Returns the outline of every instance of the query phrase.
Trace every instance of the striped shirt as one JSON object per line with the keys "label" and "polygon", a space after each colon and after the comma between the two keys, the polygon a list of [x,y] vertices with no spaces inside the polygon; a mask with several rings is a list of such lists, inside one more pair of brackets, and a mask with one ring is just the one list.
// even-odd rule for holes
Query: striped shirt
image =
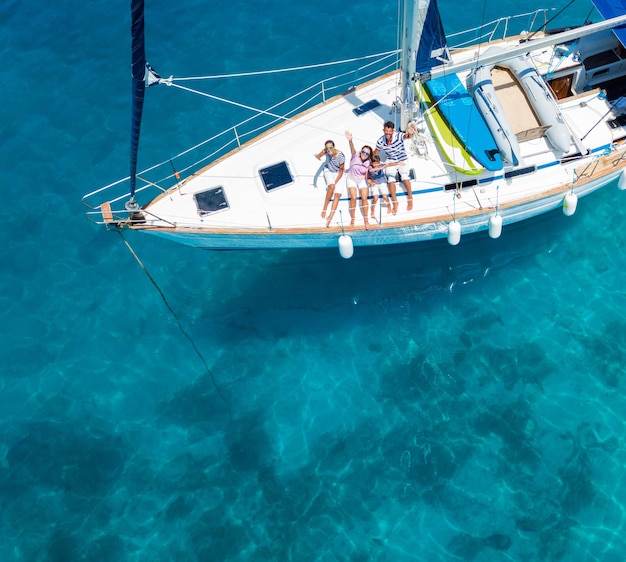
{"label": "striped shirt", "polygon": [[384,135],[376,142],[376,149],[385,151],[386,156],[386,161],[398,162],[407,160],[407,154],[405,149],[403,137],[405,133],[399,132],[394,132],[392,136],[392,141],[390,145],[386,145],[386,138]]}
{"label": "striped shirt", "polygon": [[340,150],[334,158],[330,153],[326,153],[326,157],[325,168],[335,173],[339,171],[341,165],[345,163],[345,156]]}

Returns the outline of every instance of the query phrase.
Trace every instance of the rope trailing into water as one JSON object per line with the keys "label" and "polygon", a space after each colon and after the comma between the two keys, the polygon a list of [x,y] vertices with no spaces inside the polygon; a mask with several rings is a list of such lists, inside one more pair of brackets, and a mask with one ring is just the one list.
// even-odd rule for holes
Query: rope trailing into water
{"label": "rope trailing into water", "polygon": [[232,419],[232,412],[230,403],[223,393],[217,382],[215,377],[203,355],[196,345],[193,339],[183,326],[178,316],[169,303],[165,295],[155,280],[125,237],[121,229],[116,230],[120,235],[124,243],[137,262],[159,294],[165,305],[177,323],[179,329],[183,335],[189,342],[197,356],[198,356],[203,364],[206,371],[210,377],[213,385],[217,393],[227,407],[229,414],[229,418]]}

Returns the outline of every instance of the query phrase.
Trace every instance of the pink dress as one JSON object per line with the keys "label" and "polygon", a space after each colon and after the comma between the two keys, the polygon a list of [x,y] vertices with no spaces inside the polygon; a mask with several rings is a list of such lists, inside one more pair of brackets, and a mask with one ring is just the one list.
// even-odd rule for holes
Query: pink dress
{"label": "pink dress", "polygon": [[363,161],[358,152],[351,157],[348,173],[347,171],[347,186],[360,188],[363,187],[368,187],[366,176],[368,170],[370,166],[370,162],[369,158]]}

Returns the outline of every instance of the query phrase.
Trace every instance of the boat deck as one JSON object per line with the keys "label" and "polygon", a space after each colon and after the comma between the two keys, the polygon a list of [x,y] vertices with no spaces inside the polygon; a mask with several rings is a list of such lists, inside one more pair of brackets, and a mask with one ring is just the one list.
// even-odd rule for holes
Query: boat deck
{"label": "boat deck", "polygon": [[[367,144],[373,148],[382,134],[384,121],[400,122],[401,110],[397,103],[401,92],[397,73],[390,73],[313,108],[295,120],[289,120],[213,163],[153,200],[144,210],[146,222],[131,227],[151,231],[161,230],[170,236],[194,239],[194,245],[202,245],[195,236],[223,238],[223,242],[208,241],[206,247],[229,247],[241,243],[242,247],[286,247],[297,246],[296,236],[308,237],[301,246],[330,246],[336,243],[337,232],[344,228],[356,233],[355,244],[380,244],[446,236],[448,223],[456,217],[464,220],[464,229],[481,230],[498,207],[513,222],[558,206],[576,178],[610,148],[613,136],[606,126],[597,127],[598,117],[607,113],[607,101],[595,91],[562,100],[559,105],[570,130],[578,139],[567,154],[557,154],[546,141],[545,132],[521,88],[508,70],[496,68],[492,73],[496,93],[519,140],[523,165],[473,176],[460,174],[444,157],[424,118],[417,119],[417,135],[405,142],[412,176],[413,209],[408,211],[403,183],[396,182],[399,205],[397,215],[388,213],[386,207],[377,206],[368,234],[357,202],[355,228],[350,230],[349,199],[344,195],[329,229],[321,214],[326,188],[322,174],[323,163],[314,157],[323,147],[326,140],[331,139],[346,157],[346,170],[351,156],[345,132],[351,130],[356,150]],[[193,195],[221,188],[226,195],[227,207],[222,211],[201,213]],[[267,190],[261,179],[261,170],[278,165],[288,169],[292,179],[279,188]],[[618,173],[608,165],[593,167],[598,178],[579,190],[581,194],[601,186],[603,176]],[[540,59],[534,62],[538,68],[546,62]]]}
{"label": "boat deck", "polygon": [[[230,228],[244,224],[252,228],[325,228],[325,220],[320,217],[326,186],[321,173],[322,163],[314,158],[328,138],[333,140],[349,162],[350,156],[345,130],[352,132],[357,149],[366,144],[373,147],[381,134],[384,121],[398,119],[393,103],[396,97],[396,82],[393,76],[329,102],[298,123],[288,123],[257,141],[252,152],[246,147],[206,169],[200,174],[163,196],[148,208],[151,213],[178,226],[197,228],[202,227]],[[406,143],[409,156],[408,162],[415,178],[411,183],[416,202],[413,211],[406,211],[406,196],[401,182],[396,183],[400,202],[398,214],[394,216],[376,209],[376,214],[384,225],[448,214],[447,219],[460,212],[469,212],[482,207],[496,207],[496,186],[501,185],[502,189],[498,195],[502,204],[506,202],[504,171],[481,174],[474,189],[463,191],[460,197],[454,197],[451,191],[443,188],[471,179],[457,173],[438,156],[438,146],[423,122],[418,124],[422,132],[418,139]],[[225,212],[212,213],[208,218],[199,214],[192,194],[219,186],[225,187],[230,208]],[[294,177],[293,183],[269,192],[265,191],[259,176],[259,169],[285,161]],[[546,165],[554,161],[554,155],[540,135],[536,135],[531,143],[522,143],[522,155],[531,156],[537,166]],[[571,170],[556,167],[544,176],[546,183],[566,183],[571,180]],[[527,114],[516,122],[516,133],[540,128],[535,117]],[[347,197],[343,197],[333,227],[350,224]],[[377,100],[382,105],[357,117],[353,109],[371,100]],[[515,104],[516,112],[508,112],[509,116],[523,114]],[[357,208],[357,225],[364,225]],[[513,88],[508,86],[508,92],[513,100]]]}

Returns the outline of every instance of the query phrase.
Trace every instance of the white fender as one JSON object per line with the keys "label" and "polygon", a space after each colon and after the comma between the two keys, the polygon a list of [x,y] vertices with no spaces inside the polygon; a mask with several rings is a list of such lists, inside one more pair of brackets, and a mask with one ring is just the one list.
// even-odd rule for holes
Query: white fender
{"label": "white fender", "polygon": [[498,65],[508,69],[514,74],[525,92],[527,97],[541,124],[549,127],[546,132],[546,136],[553,147],[565,153],[569,151],[571,144],[571,135],[553,95],[540,75],[524,56],[506,60],[498,63]]}
{"label": "white fender", "polygon": [[353,242],[351,237],[347,235],[343,234],[338,238],[338,246],[341,257],[345,259],[349,259],[353,256],[354,252]]}
{"label": "white fender", "polygon": [[496,214],[490,218],[489,223],[489,236],[493,239],[499,238],[502,232],[502,226],[503,222],[502,219],[502,215]]}
{"label": "white fender", "polygon": [[570,191],[565,197],[563,201],[563,213],[567,216],[571,216],[575,213],[577,205],[578,198],[576,194]]}
{"label": "white fender", "polygon": [[460,241],[461,235],[461,226],[459,222],[455,219],[448,224],[448,240],[449,244],[453,245],[457,245]]}

